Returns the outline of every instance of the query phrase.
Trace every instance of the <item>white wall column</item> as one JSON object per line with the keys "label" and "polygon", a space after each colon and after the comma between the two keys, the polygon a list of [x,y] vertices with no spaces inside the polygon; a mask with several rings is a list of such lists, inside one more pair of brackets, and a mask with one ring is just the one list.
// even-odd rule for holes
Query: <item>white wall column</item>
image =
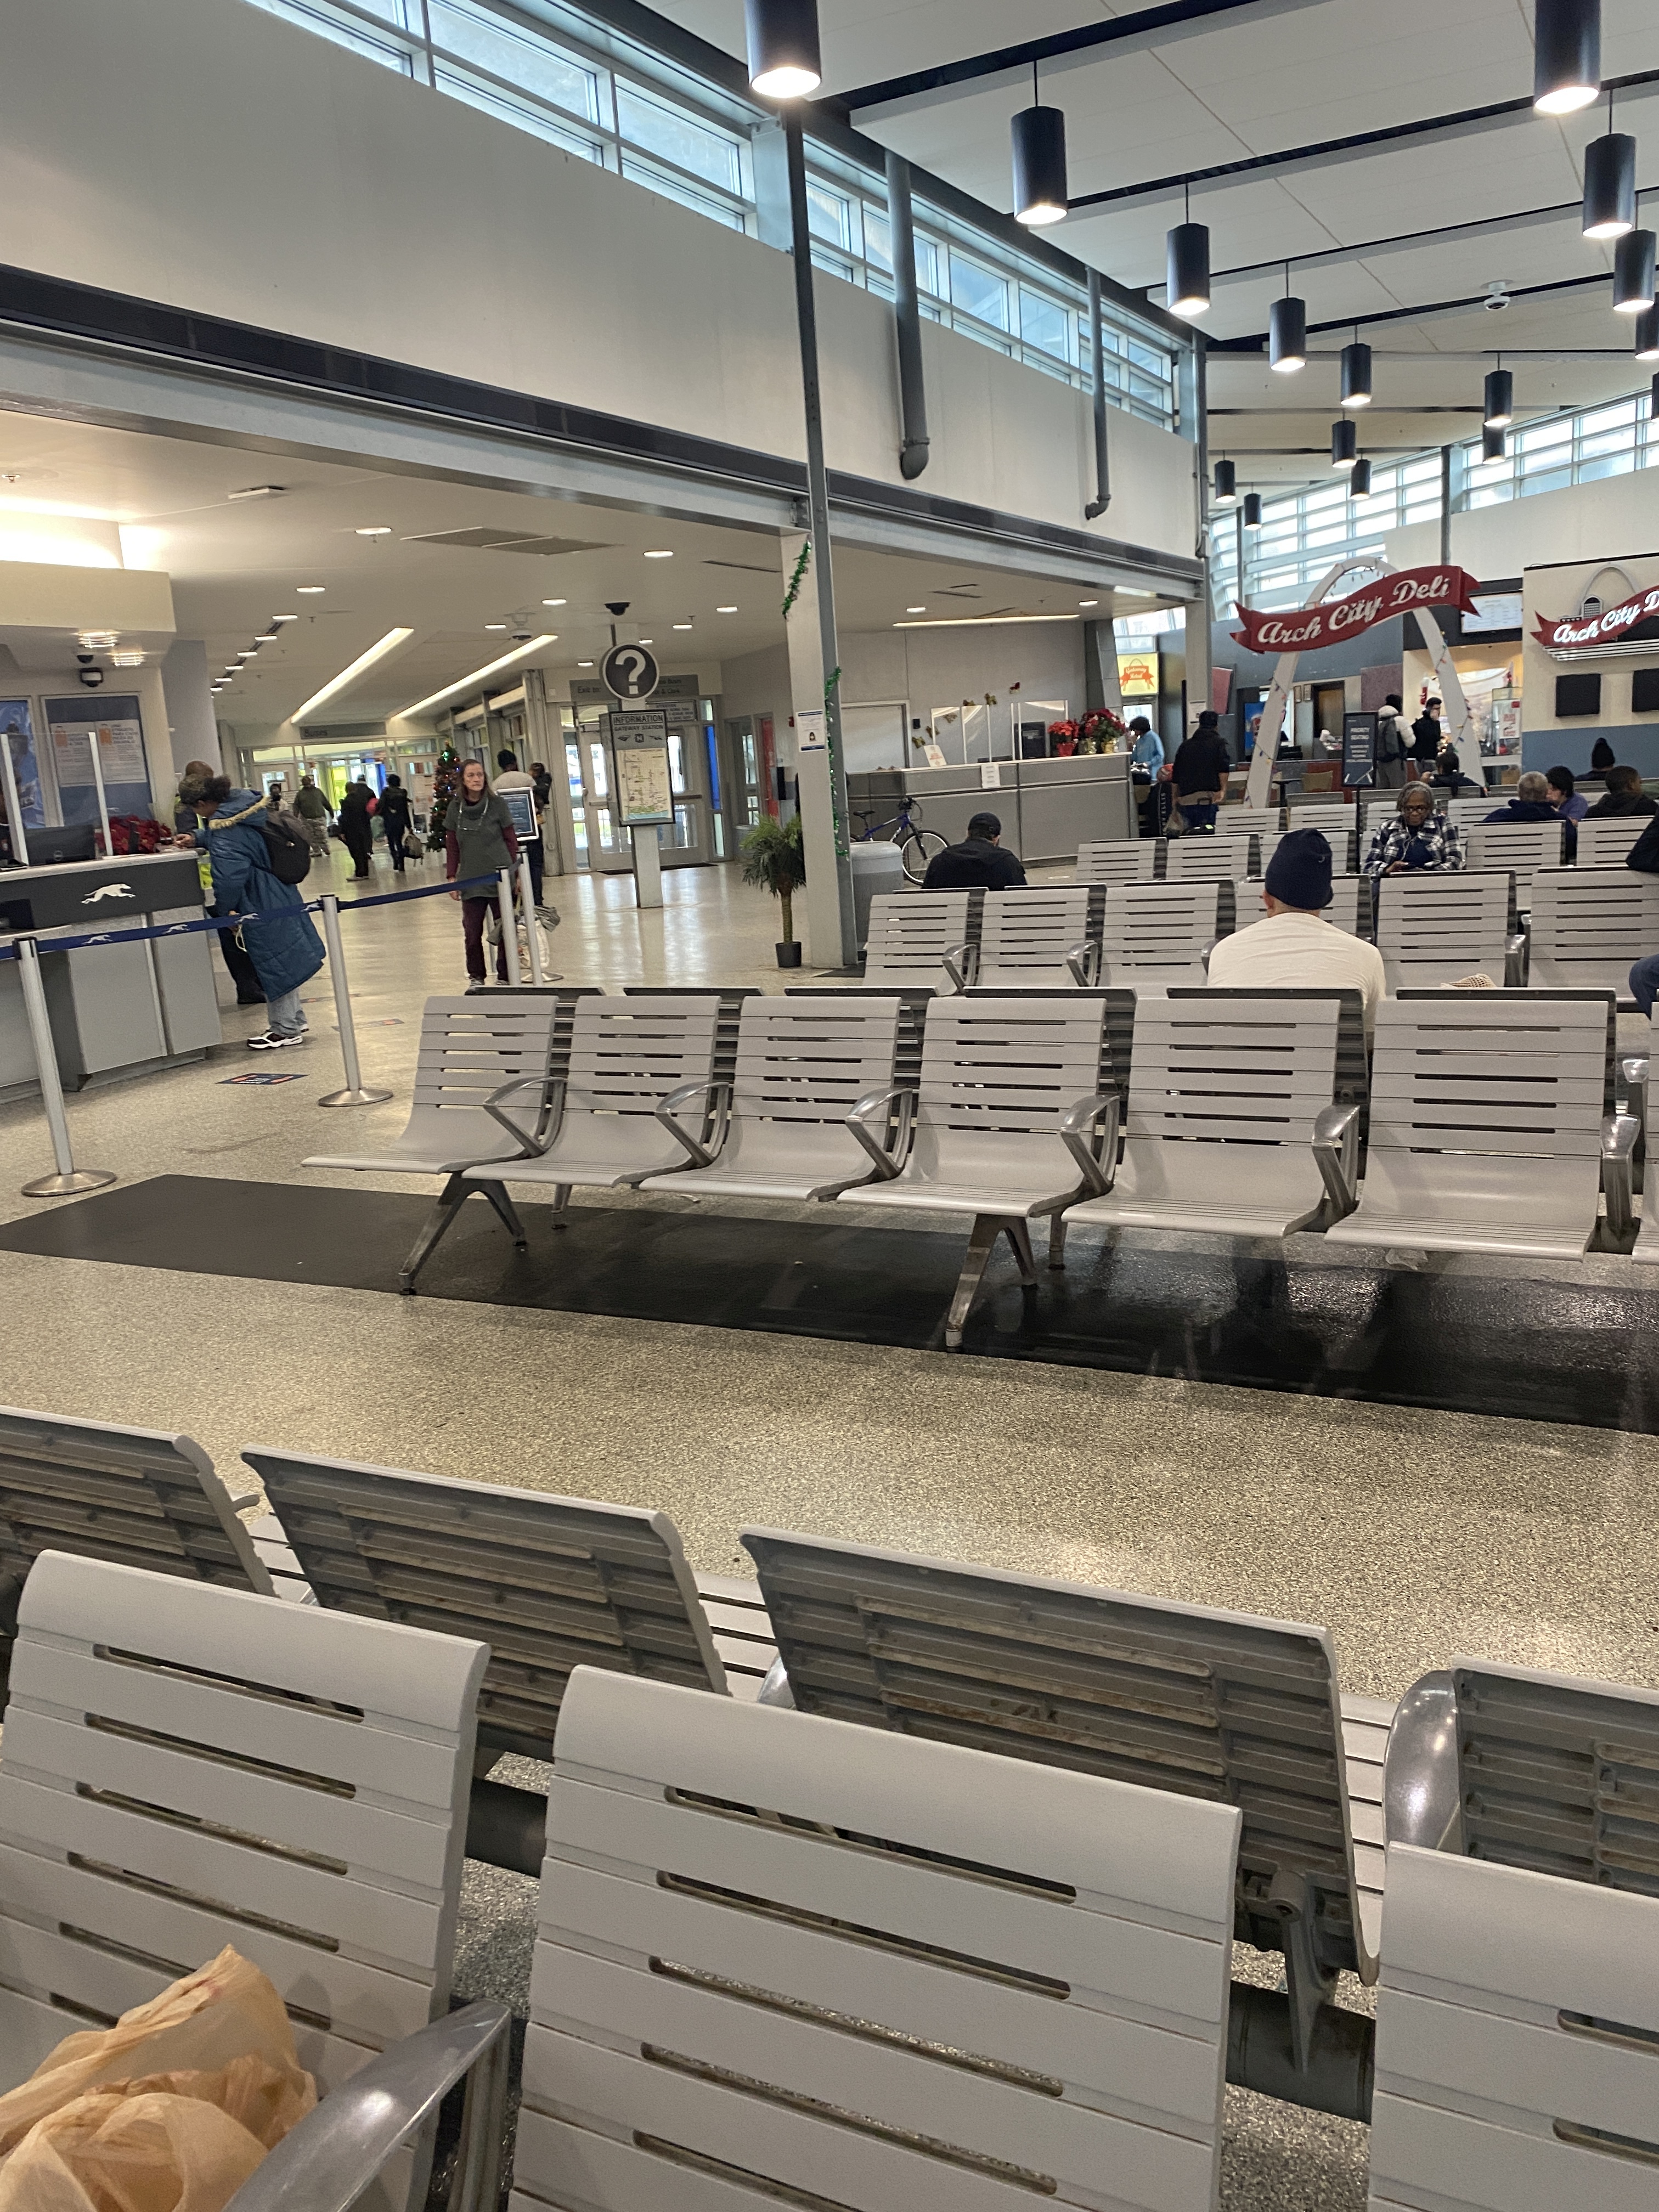
{"label": "white wall column", "polygon": [[174,769],[181,773],[188,761],[201,760],[223,767],[204,641],[179,638],[169,647],[159,663]]}
{"label": "white wall column", "polygon": [[[843,957],[836,831],[828,751],[816,749],[801,754],[793,741],[794,732],[774,732],[780,766],[792,766],[796,772],[806,868],[805,904],[805,959],[816,968],[840,969]],[[812,563],[809,561],[800,587],[786,618],[792,713],[822,712],[824,705],[824,671]],[[780,538],[782,586],[787,592],[806,539],[805,532],[790,532]]]}
{"label": "white wall column", "polygon": [[531,757],[545,763],[553,779],[549,805],[542,817],[544,875],[574,873],[576,843],[561,707],[549,696],[544,671],[532,667],[525,675],[526,733]]}

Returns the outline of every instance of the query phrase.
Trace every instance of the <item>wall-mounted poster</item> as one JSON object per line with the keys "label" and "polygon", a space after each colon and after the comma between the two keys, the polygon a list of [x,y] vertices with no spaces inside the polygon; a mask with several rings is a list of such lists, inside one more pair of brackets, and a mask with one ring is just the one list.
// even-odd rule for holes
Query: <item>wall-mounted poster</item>
{"label": "wall-mounted poster", "polygon": [[149,816],[154,805],[145,757],[139,700],[136,696],[115,696],[94,701],[84,696],[75,698],[47,698],[45,704],[64,823],[97,823],[99,817],[91,746],[96,741],[109,814]]}
{"label": "wall-mounted poster", "polygon": [[[27,700],[0,700],[0,730],[10,754],[23,830],[45,826],[46,817],[29,705]],[[4,782],[0,779],[0,800],[4,797]]]}
{"label": "wall-mounted poster", "polygon": [[1147,653],[1121,653],[1117,656],[1121,696],[1125,699],[1158,697],[1160,687],[1160,655],[1156,650]]}
{"label": "wall-mounted poster", "polygon": [[626,825],[666,824],[673,823],[673,799],[668,750],[666,715],[660,710],[615,711],[609,716],[620,819]]}

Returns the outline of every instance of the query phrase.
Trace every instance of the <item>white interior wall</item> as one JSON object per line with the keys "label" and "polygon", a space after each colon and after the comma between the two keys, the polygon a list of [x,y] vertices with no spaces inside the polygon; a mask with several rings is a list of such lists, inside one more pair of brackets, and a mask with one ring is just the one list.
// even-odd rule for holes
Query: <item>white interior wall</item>
{"label": "white interior wall", "polygon": [[[64,277],[789,457],[805,450],[789,258],[258,9],[225,0],[0,1],[8,89],[7,260]],[[933,458],[922,489],[1079,528],[1093,478],[1086,396],[942,328],[924,325]],[[896,484],[898,434],[892,313],[882,301],[824,276],[817,284],[829,457],[832,465]],[[1099,534],[1189,555],[1195,526],[1191,445],[1114,410],[1114,500]]]}
{"label": "white interior wall", "polygon": [[[1529,567],[1554,562],[1586,561],[1659,550],[1659,470],[1650,469],[1528,496],[1453,515],[1451,527],[1451,559],[1479,577],[1513,577]],[[1401,568],[1433,563],[1438,560],[1439,524],[1435,520],[1393,531],[1384,540],[1389,559]]]}

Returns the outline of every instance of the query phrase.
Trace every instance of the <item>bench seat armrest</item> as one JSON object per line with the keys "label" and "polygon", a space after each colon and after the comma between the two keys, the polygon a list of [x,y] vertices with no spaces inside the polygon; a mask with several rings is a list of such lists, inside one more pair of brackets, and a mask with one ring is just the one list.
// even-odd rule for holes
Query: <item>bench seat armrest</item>
{"label": "bench seat armrest", "polygon": [[[517,1158],[532,1158],[543,1155],[553,1139],[562,1106],[564,1079],[538,1075],[517,1078],[498,1087],[483,1103],[485,1112],[514,1139],[520,1148]],[[500,1110],[501,1103],[516,1092],[534,1087],[542,1092],[534,1130],[528,1133]]]}
{"label": "bench seat armrest", "polygon": [[[861,1097],[845,1117],[845,1125],[873,1162],[882,1180],[896,1178],[908,1152],[915,1104],[915,1092],[907,1086],[896,1086]],[[890,1145],[884,1145],[872,1132],[872,1124],[893,1119],[892,1109],[896,1103],[898,1110]]]}
{"label": "bench seat armrest", "polygon": [[1098,981],[1102,957],[1102,945],[1096,940],[1082,940],[1067,948],[1063,957],[1066,966],[1081,988],[1093,988]]}
{"label": "bench seat armrest", "polygon": [[1529,934],[1524,931],[1505,940],[1504,986],[1508,988],[1517,988],[1524,987],[1528,963]]}
{"label": "bench seat armrest", "polygon": [[1057,1127],[1065,1146],[1081,1169],[1090,1196],[1103,1195],[1112,1188],[1115,1174],[1121,1101],[1116,1090],[1077,1102],[1060,1113]]}
{"label": "bench seat armrest", "polygon": [[942,964],[957,993],[965,992],[976,979],[979,965],[978,948],[969,942],[964,942],[945,948],[941,957]]}
{"label": "bench seat armrest", "polygon": [[1358,1204],[1358,1147],[1361,1109],[1356,1103],[1324,1107],[1316,1118],[1312,1143],[1313,1153],[1338,1219],[1354,1211]]}
{"label": "bench seat armrest", "polygon": [[1606,1203],[1606,1220],[1610,1234],[1621,1237],[1629,1234],[1634,1221],[1633,1188],[1633,1158],[1642,1125],[1633,1115],[1616,1114],[1604,1118],[1601,1130],[1601,1179]]}
{"label": "bench seat armrest", "polygon": [[[711,1167],[723,1143],[729,1111],[729,1097],[725,1085],[711,1079],[694,1080],[680,1085],[660,1099],[653,1109],[656,1119],[676,1138],[698,1168]],[[690,1136],[676,1119],[677,1112],[697,1099],[707,1101],[712,1097],[716,1100],[715,1121],[708,1146]]]}

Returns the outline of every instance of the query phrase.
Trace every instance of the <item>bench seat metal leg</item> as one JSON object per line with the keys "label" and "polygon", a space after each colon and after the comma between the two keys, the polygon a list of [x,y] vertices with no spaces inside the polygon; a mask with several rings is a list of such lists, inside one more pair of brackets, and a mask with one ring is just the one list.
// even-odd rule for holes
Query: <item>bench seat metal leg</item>
{"label": "bench seat metal leg", "polygon": [[1065,1252],[1067,1224],[1064,1214],[1057,1213],[1050,1217],[1049,1228],[1049,1244],[1048,1265],[1050,1270],[1063,1270],[1065,1264]]}
{"label": "bench seat metal leg", "polygon": [[412,1295],[416,1277],[434,1249],[450,1228],[475,1186],[469,1185],[459,1173],[451,1174],[399,1271],[399,1291]]}
{"label": "bench seat metal leg", "polygon": [[946,1321],[945,1340],[947,1349],[959,1349],[966,1319],[976,1297],[999,1235],[1006,1232],[1020,1270],[1023,1285],[1035,1285],[1037,1277],[1028,1225],[1023,1218],[987,1215],[975,1216],[963,1266]]}
{"label": "bench seat metal leg", "polygon": [[489,1181],[480,1185],[494,1210],[510,1234],[517,1249],[522,1251],[527,1249],[527,1232],[503,1184]]}

